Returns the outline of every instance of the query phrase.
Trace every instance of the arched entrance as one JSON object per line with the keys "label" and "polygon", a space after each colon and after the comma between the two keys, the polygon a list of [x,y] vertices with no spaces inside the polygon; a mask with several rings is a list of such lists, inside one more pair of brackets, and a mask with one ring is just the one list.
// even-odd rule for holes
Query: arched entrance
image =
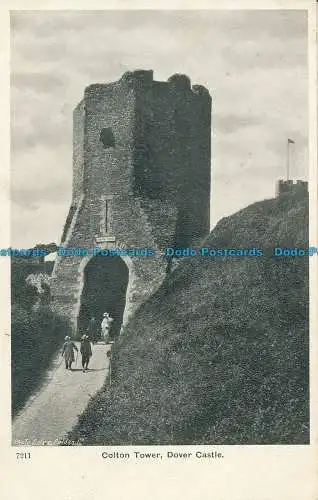
{"label": "arched entrance", "polygon": [[114,336],[118,336],[122,324],[124,311],[126,302],[126,295],[129,276],[129,272],[125,263],[120,257],[114,256],[102,256],[98,255],[90,260],[87,264],[84,270],[84,284],[82,292],[77,326],[78,334],[81,335],[85,333],[88,325],[89,320],[93,315],[100,325],[104,312],[108,312],[114,319],[112,331]]}

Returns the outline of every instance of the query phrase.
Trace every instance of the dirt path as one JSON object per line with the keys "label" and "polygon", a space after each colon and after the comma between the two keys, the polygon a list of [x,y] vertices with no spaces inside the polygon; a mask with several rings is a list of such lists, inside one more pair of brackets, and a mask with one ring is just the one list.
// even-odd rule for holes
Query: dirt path
{"label": "dirt path", "polygon": [[109,369],[109,360],[105,354],[110,347],[100,343],[92,346],[93,355],[91,359],[88,372],[82,373],[80,354],[78,355],[77,366],[73,365],[72,372],[65,369],[64,360],[58,355],[43,387],[34,397],[30,399],[26,407],[14,419],[12,427],[12,445],[51,445],[57,445],[72,428],[76,424],[78,416],[83,412],[89,400],[103,385]]}

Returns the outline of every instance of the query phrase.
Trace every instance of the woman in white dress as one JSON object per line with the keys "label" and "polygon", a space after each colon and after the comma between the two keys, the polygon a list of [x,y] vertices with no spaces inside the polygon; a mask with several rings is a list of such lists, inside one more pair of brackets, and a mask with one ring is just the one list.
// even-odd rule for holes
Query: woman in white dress
{"label": "woman in white dress", "polygon": [[103,319],[101,325],[102,336],[104,340],[105,344],[107,344],[109,340],[110,331],[113,320],[113,319],[106,311],[103,315]]}

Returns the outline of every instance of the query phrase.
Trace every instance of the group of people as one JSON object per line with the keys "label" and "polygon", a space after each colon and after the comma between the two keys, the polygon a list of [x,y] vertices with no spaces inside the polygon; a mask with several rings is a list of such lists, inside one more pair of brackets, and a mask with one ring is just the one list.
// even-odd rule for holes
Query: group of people
{"label": "group of people", "polygon": [[[99,332],[98,324],[94,316],[89,321],[87,330],[90,335],[83,335],[81,338],[80,351],[82,358],[82,366],[83,372],[87,372],[90,359],[92,356],[92,350],[90,340],[90,338],[93,344],[97,343]],[[65,365],[66,370],[71,370],[72,364],[75,360],[75,352],[78,354],[79,349],[69,336],[66,335],[62,350],[62,357],[64,357]],[[113,319],[106,311],[103,315],[103,319],[101,323],[101,329],[102,337],[106,345],[110,340],[110,332]]]}
{"label": "group of people", "polygon": [[[74,342],[73,342],[69,336],[66,336],[62,351],[62,357],[64,357],[66,370],[72,370],[72,364],[75,360],[74,352],[78,353],[78,348]],[[82,366],[83,372],[88,371],[88,366],[90,359],[92,355],[92,351],[90,341],[88,335],[83,335],[81,338],[80,351],[82,358]]]}

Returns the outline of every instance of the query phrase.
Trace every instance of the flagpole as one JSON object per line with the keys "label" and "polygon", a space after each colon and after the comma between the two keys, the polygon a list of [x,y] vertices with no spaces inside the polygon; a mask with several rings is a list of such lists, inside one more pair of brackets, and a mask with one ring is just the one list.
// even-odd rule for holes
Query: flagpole
{"label": "flagpole", "polygon": [[289,179],[290,163],[290,151],[289,147],[290,143],[288,138],[287,140],[287,182]]}
{"label": "flagpole", "polygon": [[287,181],[289,180],[290,176],[290,146],[291,144],[295,144],[295,141],[289,138],[287,140]]}

